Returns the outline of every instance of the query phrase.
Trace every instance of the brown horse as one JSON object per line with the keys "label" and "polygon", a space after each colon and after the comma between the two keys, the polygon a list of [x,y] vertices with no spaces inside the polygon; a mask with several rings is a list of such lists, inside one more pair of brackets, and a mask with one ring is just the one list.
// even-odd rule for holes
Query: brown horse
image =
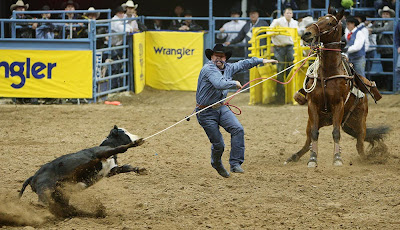
{"label": "brown horse", "polygon": [[322,48],[317,50],[319,61],[319,68],[314,70],[317,71],[317,77],[311,77],[307,83],[307,88],[310,88],[314,82],[315,87],[312,91],[307,93],[306,97],[308,104],[308,111],[309,117],[306,131],[307,135],[307,139],[302,149],[290,157],[285,163],[298,161],[309,149],[311,152],[308,167],[317,167],[318,143],[319,129],[324,126],[333,125],[334,154],[333,161],[333,165],[338,166],[343,165],[341,154],[341,149],[339,144],[340,138],[340,126],[347,133],[357,139],[356,149],[361,158],[366,158],[364,147],[364,140],[373,145],[383,140],[383,136],[388,132],[388,128],[384,127],[376,128],[366,128],[366,119],[368,112],[368,102],[367,95],[360,97],[356,96],[353,89],[356,85],[353,76],[347,72],[343,63],[340,50],[341,46],[342,28],[341,19],[343,16],[344,11],[337,13],[335,9],[330,7],[326,16],[320,17],[318,21],[307,27],[305,34],[301,37],[305,42],[315,44],[322,44]]}

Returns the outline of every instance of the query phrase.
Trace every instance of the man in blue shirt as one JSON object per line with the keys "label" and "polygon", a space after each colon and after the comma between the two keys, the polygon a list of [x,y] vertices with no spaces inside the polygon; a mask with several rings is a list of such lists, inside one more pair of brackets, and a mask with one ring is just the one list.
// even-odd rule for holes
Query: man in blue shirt
{"label": "man in blue shirt", "polygon": [[226,177],[230,176],[229,172],[225,169],[222,163],[221,158],[225,147],[222,135],[219,130],[219,126],[223,127],[225,130],[231,134],[231,149],[229,162],[230,164],[230,171],[236,173],[242,173],[245,171],[240,167],[244,160],[244,153],[245,149],[244,142],[244,131],[242,126],[231,110],[223,103],[213,104],[227,97],[228,89],[235,86],[241,89],[242,85],[239,81],[232,80],[232,75],[242,70],[249,69],[259,64],[274,63],[278,61],[253,57],[253,58],[244,60],[234,63],[225,63],[231,57],[232,52],[227,50],[222,44],[216,44],[212,51],[211,49],[205,49],[205,55],[210,61],[205,64],[202,69],[199,76],[196,97],[196,111],[201,110],[212,104],[213,106],[197,114],[198,121],[205,131],[212,145],[211,150],[211,164],[221,176]]}

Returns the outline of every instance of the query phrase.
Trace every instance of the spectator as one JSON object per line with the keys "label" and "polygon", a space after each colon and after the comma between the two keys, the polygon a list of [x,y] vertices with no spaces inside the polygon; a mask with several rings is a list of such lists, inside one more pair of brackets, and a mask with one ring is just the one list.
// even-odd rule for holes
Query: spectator
{"label": "spectator", "polygon": [[[229,31],[233,32],[234,31],[239,32],[243,27],[246,23],[246,21],[242,20],[234,19],[224,24],[219,30],[222,33],[217,34],[217,38],[220,39],[227,39],[224,41],[229,42],[231,42],[237,35],[238,37],[238,33],[224,33],[225,31]],[[234,8],[232,8],[230,14],[231,17],[236,18],[241,17],[242,13],[241,10]]]}
{"label": "spectator", "polygon": [[257,27],[268,26],[267,22],[263,20],[259,20],[260,12],[260,10],[254,7],[251,7],[249,11],[250,21],[246,22],[246,23],[239,32],[237,36],[230,41],[227,41],[223,44],[227,46],[231,44],[235,44],[241,42],[245,39],[246,43],[247,42],[251,39],[252,35],[252,31],[253,27]]}
{"label": "spectator", "polygon": [[400,89],[400,55],[400,22],[398,22],[395,31],[395,42],[397,50],[398,57],[396,67],[396,81],[397,83],[395,91],[396,90],[398,93]]}
{"label": "spectator", "polygon": [[378,0],[374,1],[374,8],[377,9],[381,9],[385,6],[387,6],[391,9],[394,9],[395,11],[396,5],[396,0]]}
{"label": "spectator", "polygon": [[[82,37],[81,33],[83,32],[84,28],[83,29],[83,24],[79,24],[67,23],[65,25],[67,28],[65,32],[65,37],[70,39]],[[72,0],[68,0],[68,1],[63,3],[62,5],[62,9],[63,7],[65,11],[74,11],[78,9],[79,9],[79,4],[75,2]],[[81,15],[80,15],[73,13],[66,13],[66,18],[64,19],[70,20],[77,19],[81,18]]]}
{"label": "spectator", "polygon": [[[294,59],[294,44],[293,40],[291,36],[281,35],[276,35],[271,38],[271,40],[274,45],[274,57],[278,60],[277,71],[278,73],[282,71],[292,64]],[[298,22],[293,19],[293,12],[291,8],[286,8],[282,17],[278,19],[273,20],[270,27],[281,27],[298,28]],[[285,89],[283,84],[277,84],[276,93],[277,91],[276,104],[285,104]],[[282,82],[284,82],[286,76],[290,73],[290,69],[278,75],[277,79]]]}
{"label": "spectator", "polygon": [[164,30],[165,28],[163,24],[163,21],[160,19],[155,19],[151,21],[153,22],[152,23],[148,25],[148,29],[153,30]]}
{"label": "spectator", "polygon": [[[28,23],[17,23],[18,28],[16,30],[16,37],[19,38],[34,38],[34,34],[35,30],[37,27],[37,23],[30,24]],[[29,8],[29,4],[24,4],[23,0],[18,0],[14,5],[13,3],[10,7],[10,12],[17,11],[25,11]],[[24,14],[16,14],[16,18],[14,19],[32,19],[32,17],[28,15]]]}
{"label": "spectator", "polygon": [[[16,29],[16,37],[19,38],[33,38],[35,37],[34,33],[36,28],[37,28],[37,23],[16,23],[17,28]],[[29,4],[24,4],[23,0],[18,0],[14,5],[13,3],[10,7],[10,12],[17,11],[25,11],[29,8]],[[38,104],[38,99],[24,98],[13,98],[13,101],[18,104],[23,104],[27,103]],[[32,19],[32,17],[28,15],[24,14],[16,14],[16,18],[14,19]],[[12,16],[11,19],[13,19]]]}
{"label": "spectator", "polygon": [[183,14],[186,19],[181,22],[181,24],[176,27],[171,28],[172,30],[187,31],[197,31],[202,30],[202,27],[199,25],[194,21],[188,18],[192,18],[193,15],[191,11],[189,10],[185,10],[184,14]]}
{"label": "spectator", "polygon": [[[365,68],[366,72],[366,76],[370,81],[371,79],[370,72],[372,68],[373,61],[367,59],[375,58],[376,52],[376,47],[375,47],[377,44],[376,40],[377,36],[376,34],[368,34],[369,46],[369,47],[366,52],[366,66]],[[367,20],[364,22],[368,31],[373,25],[371,22],[372,21],[367,21]]]}
{"label": "spectator", "polygon": [[[179,4],[175,6],[174,11],[174,17],[183,17],[184,15],[184,9],[182,5]],[[174,30],[175,28],[179,28],[182,22],[182,19],[176,19],[172,20],[169,27],[167,28],[170,30]]]}
{"label": "spectator", "polygon": [[[217,38],[220,39],[225,39],[226,42],[231,42],[237,35],[238,37],[238,33],[243,27],[246,23],[246,21],[242,20],[234,19],[224,24],[219,30],[221,33],[217,34]],[[244,48],[242,47],[234,47],[233,46],[232,51],[234,57],[243,57],[244,55]],[[236,18],[241,17],[242,13],[241,10],[232,7],[230,16],[234,18]],[[224,33],[225,31],[229,31],[231,32],[236,31],[236,33]],[[244,47],[245,45],[245,40],[241,42]]]}
{"label": "spectator", "polygon": [[293,10],[298,10],[298,6],[295,0],[282,0],[281,3],[281,9],[285,9],[290,8]]}
{"label": "spectator", "polygon": [[[94,7],[89,7],[88,10],[89,11],[82,16],[83,19],[92,20],[97,20],[100,16],[100,12],[95,12],[94,13],[95,9]],[[96,38],[96,49],[106,48],[106,43],[107,37]],[[106,32],[106,27],[96,26],[96,34],[105,34]],[[88,24],[84,24],[84,30],[81,35],[81,37],[88,37]]]}
{"label": "spectator", "polygon": [[[122,19],[125,17],[124,13],[125,11],[122,6],[118,6],[115,10],[115,14],[113,18],[111,19],[115,20],[119,20],[117,21],[112,21],[111,24],[111,29],[113,33],[118,33],[122,32],[131,33],[133,32],[133,29],[131,25],[126,23],[125,22],[124,20],[120,20],[118,19]],[[123,37],[122,35],[112,36],[112,45],[115,46],[121,45],[123,42]]]}
{"label": "spectator", "polygon": [[[47,22],[45,23],[38,23],[38,27],[36,29],[36,38],[41,39],[54,39],[55,35],[55,32],[53,32],[57,29],[57,25],[52,23]],[[43,13],[42,15],[41,13],[42,19],[46,20],[51,18],[51,14],[49,13]],[[41,10],[44,11],[49,11],[50,9],[51,8],[47,5],[44,5]]]}
{"label": "spectator", "polygon": [[359,22],[356,18],[352,17],[348,17],[346,20],[346,24],[347,28],[345,35],[347,41],[347,45],[345,49],[348,56],[349,60],[353,65],[356,72],[361,76],[365,76],[365,61],[366,47],[366,43],[367,39],[362,31],[358,26]]}
{"label": "spectator", "polygon": [[[126,13],[125,17],[128,18],[138,18],[137,11],[138,4],[133,4],[135,3],[131,0],[128,0],[126,3],[122,4],[123,9],[127,12]],[[128,25],[129,23],[133,29],[133,32],[147,31],[147,28],[143,23],[138,20],[134,19],[136,20],[131,20],[127,21]]]}
{"label": "spectator", "polygon": [[369,33],[368,28],[367,28],[365,23],[366,19],[366,16],[364,15],[363,15],[354,16],[354,18],[358,20],[359,24],[357,27],[357,29],[361,31],[364,35],[366,39],[365,46],[365,50],[368,50],[369,48]]}
{"label": "spectator", "polygon": [[[377,34],[377,45],[393,45],[393,34],[382,34],[382,32],[387,31],[393,31],[394,25],[394,21],[379,21],[374,23],[373,27],[369,28],[370,33]],[[382,78],[377,79],[378,88],[389,90],[393,89],[392,88],[392,78],[390,77],[386,77],[381,81]],[[391,18],[395,16],[395,11],[391,9],[387,6],[384,6],[383,9],[378,10],[378,14],[383,18]],[[393,60],[393,48],[378,48],[377,51],[381,56],[381,58],[387,58]],[[382,61],[382,67],[384,72],[393,73],[393,63],[390,61]]]}

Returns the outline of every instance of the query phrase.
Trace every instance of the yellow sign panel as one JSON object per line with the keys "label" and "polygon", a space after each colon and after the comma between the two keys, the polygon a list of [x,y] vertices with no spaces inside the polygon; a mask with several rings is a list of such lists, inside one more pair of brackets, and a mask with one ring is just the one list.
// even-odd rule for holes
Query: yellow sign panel
{"label": "yellow sign panel", "polygon": [[92,98],[93,78],[92,51],[40,50],[0,50],[0,97],[39,98]]}
{"label": "yellow sign panel", "polygon": [[156,89],[169,90],[176,90],[195,91],[197,86],[197,81],[199,73],[203,65],[203,58],[204,54],[203,43],[203,32],[176,32],[164,31],[160,32],[152,31],[146,33],[146,84]]}
{"label": "yellow sign panel", "polygon": [[137,94],[143,91],[146,82],[145,79],[145,62],[146,58],[145,51],[145,32],[141,32],[143,33],[135,33],[133,36],[133,53],[134,61],[133,59],[134,65],[134,79],[135,93]]}

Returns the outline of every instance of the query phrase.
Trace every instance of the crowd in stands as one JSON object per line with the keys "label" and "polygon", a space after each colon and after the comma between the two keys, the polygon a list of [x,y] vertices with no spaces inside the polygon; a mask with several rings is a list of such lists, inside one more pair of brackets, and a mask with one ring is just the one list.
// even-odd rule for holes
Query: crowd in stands
{"label": "crowd in stands", "polygon": [[[342,21],[343,25],[343,39],[347,44],[343,51],[349,58],[357,72],[377,82],[379,88],[383,90],[392,90],[392,77],[373,76],[368,74],[372,67],[372,61],[368,60],[379,55],[384,59],[381,63],[383,72],[393,72],[393,48],[374,47],[378,45],[391,45],[396,44],[398,54],[400,51],[400,24],[391,20],[367,21],[366,18],[380,17],[386,19],[395,17],[395,0],[379,0],[377,1],[365,1],[367,7],[375,7],[376,12],[356,12],[353,16],[347,11]],[[242,12],[239,8],[233,7],[230,11],[230,16],[234,19],[222,25],[216,35],[216,41],[232,47],[234,56],[244,56],[244,48],[252,36],[252,28],[264,26],[297,28],[300,36],[304,33],[306,27],[317,20],[308,15],[303,15],[295,20],[293,10],[301,9],[304,0],[282,0],[282,17],[273,19],[270,25],[267,21],[259,19],[263,16],[260,8],[252,7],[247,11],[250,21],[240,19]],[[128,1],[114,9],[111,26],[111,33],[119,33],[123,32],[130,33],[151,30],[199,31],[204,29],[192,19],[193,15],[192,11],[179,4],[175,6],[173,17],[184,17],[184,19],[164,20],[150,20],[145,24],[138,20],[138,6],[132,0]],[[18,38],[54,39],[61,38],[81,38],[88,37],[88,23],[39,23],[20,23],[15,33]],[[283,70],[293,62],[293,41],[286,36],[275,36],[272,40],[275,58],[279,61],[278,71]],[[45,20],[52,18],[62,18],[66,20],[77,19],[97,20],[101,14],[97,12],[90,13],[96,9],[90,6],[87,13],[82,15],[74,13],[65,13],[60,16],[47,13],[34,16]],[[21,0],[17,0],[15,4],[10,5],[10,11],[25,11],[30,7]],[[60,8],[66,11],[71,11],[79,9],[79,5],[72,0],[66,0]],[[111,46],[122,45],[123,35],[112,36]],[[107,47],[108,37],[97,39],[97,48]],[[34,17],[24,14],[17,14],[17,19],[31,19]],[[118,50],[110,57],[120,59],[122,50]],[[106,33],[107,28],[98,27],[96,33]],[[52,10],[46,5],[39,10],[45,11]],[[400,59],[395,71],[400,71]],[[395,27],[395,34],[383,33],[393,31]],[[276,4],[275,9],[269,16],[274,16],[276,9]],[[283,76],[279,76],[279,80],[283,81]]]}

